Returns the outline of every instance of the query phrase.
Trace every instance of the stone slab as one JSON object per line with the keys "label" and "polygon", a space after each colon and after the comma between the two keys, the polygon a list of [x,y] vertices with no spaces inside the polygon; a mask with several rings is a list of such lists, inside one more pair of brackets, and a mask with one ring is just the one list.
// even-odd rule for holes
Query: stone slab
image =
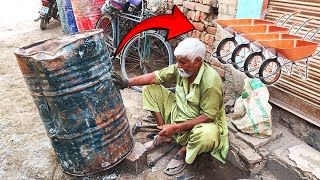
{"label": "stone slab", "polygon": [[239,131],[232,123],[230,119],[229,118],[227,124],[228,122],[228,128],[231,132],[236,133],[240,132]]}
{"label": "stone slab", "polygon": [[230,150],[228,153],[227,157],[227,161],[234,165],[236,167],[244,172],[248,171],[247,170],[245,166],[241,161],[237,153],[238,152],[232,151],[234,150]]}
{"label": "stone slab", "polygon": [[[289,152],[290,154],[289,148],[297,146],[304,145],[304,143],[300,141],[299,140],[299,139],[286,138],[282,138],[280,139],[291,140],[289,141],[280,140],[278,143],[282,144],[282,146],[280,146],[280,148],[273,150],[273,152],[269,155],[267,165],[268,170],[278,178],[281,179],[288,179],[292,180],[301,179],[316,179],[314,178],[309,178],[313,176],[311,173],[301,171],[297,166],[297,165],[294,161],[289,158]],[[294,141],[294,143],[290,143],[290,141]]]}
{"label": "stone slab", "polygon": [[267,160],[263,160],[253,165],[249,166],[249,171],[250,175],[256,174],[262,170],[266,167]]}
{"label": "stone slab", "polygon": [[242,140],[251,146],[252,148],[257,149],[260,147],[265,145],[269,143],[269,142],[274,140],[278,138],[282,135],[282,131],[280,129],[276,128],[274,128],[271,136],[266,138],[256,138],[249,135],[245,134],[241,132],[236,133],[235,136],[235,137],[240,139]]}
{"label": "stone slab", "polygon": [[250,146],[241,140],[236,138],[235,137],[233,133],[231,132],[229,132],[229,140],[230,144],[234,146],[238,149],[242,148],[243,149],[251,148]]}
{"label": "stone slab", "polygon": [[316,177],[318,179],[320,179],[320,152],[314,149],[306,144],[301,144],[296,146],[295,146],[288,149],[289,151],[289,159],[290,159],[296,163],[297,168],[304,172],[309,173],[310,173]]}
{"label": "stone slab", "polygon": [[263,159],[262,158],[254,149],[250,148],[248,148],[244,149],[240,148],[239,153],[240,157],[241,157],[249,164],[254,164],[259,162]]}
{"label": "stone slab", "polygon": [[261,148],[258,150],[258,154],[261,156],[262,156],[263,159],[267,159],[269,154],[271,153],[267,150],[263,148]]}
{"label": "stone slab", "polygon": [[125,158],[121,164],[125,167],[128,172],[132,172],[134,174],[138,174],[145,170],[147,167],[147,156],[146,149],[144,145],[136,141],[133,149],[131,153]]}
{"label": "stone slab", "polygon": [[268,160],[267,165],[268,170],[279,179],[297,180],[301,180],[301,176],[296,172],[289,167],[291,166],[288,166],[284,163],[277,159],[272,158]]}

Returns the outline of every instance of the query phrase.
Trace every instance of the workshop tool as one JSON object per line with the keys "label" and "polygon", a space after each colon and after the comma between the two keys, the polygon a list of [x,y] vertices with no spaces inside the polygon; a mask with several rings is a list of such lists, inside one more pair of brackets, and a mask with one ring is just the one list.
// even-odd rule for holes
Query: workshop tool
{"label": "workshop tool", "polygon": [[157,162],[164,157],[170,153],[177,145],[176,143],[174,144],[166,151],[161,155],[154,160],[148,163],[147,166],[150,168],[154,167]]}
{"label": "workshop tool", "polygon": [[144,118],[143,117],[143,121],[144,121],[148,123],[152,123],[152,124],[156,123],[156,122],[152,115],[148,116]]}
{"label": "workshop tool", "polygon": [[160,132],[161,130],[162,129],[158,128],[157,124],[144,124],[140,121],[137,122],[132,126],[131,131],[133,135],[137,133],[138,132]]}

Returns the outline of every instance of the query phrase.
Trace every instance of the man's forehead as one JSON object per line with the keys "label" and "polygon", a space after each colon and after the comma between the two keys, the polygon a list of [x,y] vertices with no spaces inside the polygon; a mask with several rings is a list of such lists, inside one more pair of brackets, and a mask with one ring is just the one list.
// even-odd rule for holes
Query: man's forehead
{"label": "man's forehead", "polygon": [[187,57],[183,56],[176,56],[176,59],[179,61],[190,61]]}

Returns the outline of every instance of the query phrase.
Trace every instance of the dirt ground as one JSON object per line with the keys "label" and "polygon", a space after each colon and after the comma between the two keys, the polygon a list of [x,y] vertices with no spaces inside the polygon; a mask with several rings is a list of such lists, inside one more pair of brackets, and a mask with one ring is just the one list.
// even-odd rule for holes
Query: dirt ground
{"label": "dirt ground", "polygon": [[[38,112],[20,71],[13,53],[14,48],[21,47],[49,38],[58,37],[63,35],[59,21],[54,20],[48,25],[46,31],[41,31],[39,27],[40,22],[34,22],[40,2],[32,0],[11,0],[2,3],[0,11],[0,103],[0,179],[75,179],[63,173],[57,161]],[[193,165],[188,167],[181,175],[195,175],[197,179],[231,179],[244,178],[245,176],[231,165],[227,163],[223,166],[214,160],[209,156],[204,155],[199,157]],[[163,174],[162,169],[177,150],[176,148],[173,152],[163,159],[152,169],[146,169],[144,172],[137,176],[123,172],[123,170],[117,167],[109,171],[94,177],[87,177],[83,179],[111,179],[116,176],[119,179],[174,179],[177,177],[169,177]],[[141,94],[130,89],[122,91],[122,96],[127,110],[127,114],[130,124],[150,114],[142,109]],[[157,156],[169,146],[161,148],[147,157],[150,160]],[[140,133],[136,138],[137,141],[146,142],[145,134]],[[211,163],[203,163],[203,160]]]}

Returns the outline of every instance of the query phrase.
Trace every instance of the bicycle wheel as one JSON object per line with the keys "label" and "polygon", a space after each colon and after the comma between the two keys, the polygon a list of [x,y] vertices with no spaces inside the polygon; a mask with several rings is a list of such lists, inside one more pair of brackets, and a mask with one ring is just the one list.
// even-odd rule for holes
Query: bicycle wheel
{"label": "bicycle wheel", "polygon": [[262,51],[258,52],[255,52],[249,55],[246,59],[244,63],[244,71],[246,75],[250,78],[254,78],[256,74],[258,74],[260,66],[263,62],[264,62],[265,58],[262,53]]}
{"label": "bicycle wheel", "polygon": [[216,52],[217,58],[221,63],[226,64],[227,64],[227,62],[231,57],[231,55],[237,44],[237,43],[234,37],[230,38],[226,38],[220,41],[220,43],[218,44]]}
{"label": "bicycle wheel", "polygon": [[270,85],[274,83],[280,78],[281,72],[281,67],[279,62],[276,57],[273,59],[268,59],[262,63],[260,68],[259,71],[259,77],[264,84],[269,85]]}
{"label": "bicycle wheel", "polygon": [[[121,58],[121,70],[123,74],[124,78],[129,78],[137,76],[155,71],[163,68],[173,63],[173,59],[172,50],[169,43],[165,41],[163,37],[157,33],[151,32],[143,32],[133,37],[126,45],[123,50]],[[139,86],[133,86],[132,88],[136,90],[141,91],[143,87]]]}
{"label": "bicycle wheel", "polygon": [[116,43],[115,39],[116,35],[116,27],[114,19],[111,16],[107,15],[102,15],[98,20],[96,24],[95,29],[103,29],[104,39],[107,45],[108,50],[111,54],[112,51],[113,53],[116,48]]}
{"label": "bicycle wheel", "polygon": [[243,65],[246,59],[250,53],[251,52],[250,48],[250,44],[242,44],[238,46],[237,46],[232,53],[231,60],[232,64],[235,69],[239,69],[239,68],[243,67]]}

